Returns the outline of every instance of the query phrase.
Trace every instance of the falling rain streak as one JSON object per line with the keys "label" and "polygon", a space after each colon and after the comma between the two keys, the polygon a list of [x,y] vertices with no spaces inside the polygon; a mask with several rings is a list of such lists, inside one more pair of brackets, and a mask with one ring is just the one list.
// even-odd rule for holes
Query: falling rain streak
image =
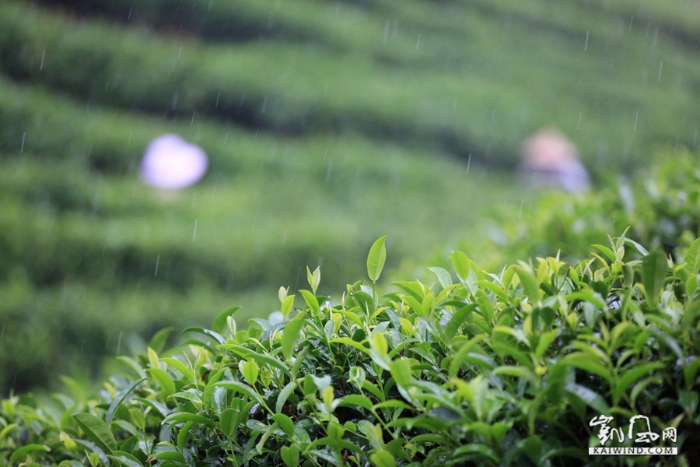
{"label": "falling rain streak", "polygon": [[195,219],[192,240],[194,242],[196,238],[197,229],[198,219]]}
{"label": "falling rain streak", "polygon": [[159,265],[160,255],[157,255],[156,263],[155,268],[154,277],[157,276],[158,272]]}
{"label": "falling rain streak", "polygon": [[662,81],[661,80],[662,69],[663,65],[663,61],[661,61],[660,64],[658,75],[658,82]]}
{"label": "falling rain streak", "polygon": [[41,70],[39,71],[43,71],[45,55],[45,50],[42,51],[42,56],[39,69]]}
{"label": "falling rain streak", "polygon": [[21,154],[23,153],[25,142],[26,136],[26,132],[23,132],[21,144],[20,153]]}
{"label": "falling rain streak", "polygon": [[638,119],[639,111],[637,110],[636,112],[634,125],[633,130],[634,131],[636,131]]}
{"label": "falling rain streak", "polygon": [[589,39],[590,30],[587,30],[586,38],[584,47],[584,51],[588,51],[587,50]]}

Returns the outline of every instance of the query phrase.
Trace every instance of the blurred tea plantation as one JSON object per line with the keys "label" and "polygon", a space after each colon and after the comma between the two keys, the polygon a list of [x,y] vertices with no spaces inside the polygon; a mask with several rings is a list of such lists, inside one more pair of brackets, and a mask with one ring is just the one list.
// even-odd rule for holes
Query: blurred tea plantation
{"label": "blurred tea plantation", "polygon": [[[661,147],[666,154],[697,146],[700,123],[700,6],[685,0],[574,0],[333,1],[319,0],[140,0],[28,1],[2,0],[0,12],[0,393],[55,387],[62,372],[85,377],[98,373],[103,357],[142,348],[144,340],[164,326],[203,325],[228,306],[241,305],[237,318],[265,317],[279,307],[274,292],[280,287],[304,287],[307,265],[324,271],[323,294],[342,289],[345,279],[360,276],[366,251],[375,239],[386,234],[393,254],[388,267],[419,263],[437,251],[493,244],[484,220],[495,205],[521,216],[535,197],[513,176],[522,140],[547,125],[557,126],[578,145],[583,161],[599,183],[648,164]],[[199,185],[176,193],[162,193],[139,182],[137,169],[148,141],[164,133],[175,133],[207,150],[210,172]],[[508,260],[530,251],[510,247],[496,257]],[[480,247],[476,259],[490,255]]]}

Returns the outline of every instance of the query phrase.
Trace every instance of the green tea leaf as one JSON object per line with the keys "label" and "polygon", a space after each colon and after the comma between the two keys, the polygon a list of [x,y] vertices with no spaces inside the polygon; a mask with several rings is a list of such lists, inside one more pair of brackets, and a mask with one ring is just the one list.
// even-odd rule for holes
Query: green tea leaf
{"label": "green tea leaf", "polygon": [[458,276],[462,281],[466,281],[469,277],[469,273],[471,269],[469,259],[466,254],[458,250],[453,252],[450,257],[453,267]]}
{"label": "green tea leaf", "polygon": [[120,451],[115,451],[112,455],[108,456],[110,459],[115,460],[121,464],[127,467],[143,467],[143,464],[133,455],[126,452]]}
{"label": "green tea leaf", "polygon": [[294,301],[295,295],[288,295],[282,300],[280,311],[285,319],[286,319],[293,309],[294,305]]}
{"label": "green tea leaf", "polygon": [[194,389],[187,389],[189,390],[177,392],[169,396],[173,398],[178,398],[193,402],[200,404],[202,403],[200,392]]}
{"label": "green tea leaf", "polygon": [[197,382],[192,369],[188,367],[181,361],[177,359],[167,357],[169,358],[163,358],[160,360],[176,369],[187,379],[194,384],[198,383]]}
{"label": "green tea leaf", "polygon": [[181,333],[192,332],[204,335],[213,339],[219,344],[226,344],[226,339],[220,334],[211,330],[205,329],[201,327],[186,327]]}
{"label": "green tea leaf", "polygon": [[[454,455],[473,454],[478,454],[482,457],[488,458],[495,463],[499,463],[499,458],[496,452],[492,449],[482,444],[467,444],[459,447],[455,450]],[[479,459],[479,457],[475,457],[475,459]]]}
{"label": "green tea leaf", "polygon": [[368,410],[372,410],[373,406],[372,402],[368,397],[358,394],[353,394],[342,397],[338,401],[338,406],[353,407],[360,407],[364,408]]}
{"label": "green tea leaf", "polygon": [[370,249],[367,260],[367,269],[369,278],[374,282],[378,281],[384,266],[386,258],[386,254],[385,241],[387,237],[383,236],[374,242],[374,243]]}
{"label": "green tea leaf", "polygon": [[316,294],[320,281],[321,277],[320,266],[315,269],[312,273],[307,265],[307,280],[314,294]]}
{"label": "green tea leaf", "polygon": [[256,393],[254,389],[242,383],[236,382],[226,381],[216,383],[217,386],[223,387],[227,389],[235,391],[245,395],[251,398],[262,405],[263,405],[263,401],[260,395]]}
{"label": "green tea leaf", "polygon": [[500,375],[504,374],[514,376],[520,379],[526,380],[532,384],[535,388],[539,388],[540,384],[539,378],[535,374],[533,371],[526,367],[522,366],[511,366],[502,366],[498,367],[493,370],[493,374]]}
{"label": "green tea leaf", "polygon": [[600,251],[609,259],[611,263],[616,261],[616,256],[614,252],[609,248],[605,246],[598,244],[593,244],[595,245],[591,245]]}
{"label": "green tea leaf", "polygon": [[396,467],[396,462],[394,456],[387,450],[384,447],[375,451],[370,457],[372,464],[378,467]]}
{"label": "green tea leaf", "polygon": [[636,249],[642,256],[647,256],[649,253],[644,247],[637,242],[631,239],[625,237],[624,242],[625,244],[630,245]]}
{"label": "green tea leaf", "polygon": [[153,349],[149,347],[147,350],[147,354],[148,356],[149,362],[152,368],[160,368],[160,366],[159,362],[160,362],[159,358],[157,354]]}
{"label": "green tea leaf", "polygon": [[651,253],[647,256],[643,258],[642,271],[642,282],[652,305],[656,304],[658,300],[658,296],[663,286],[667,271],[667,260],[664,252],[658,250]]}
{"label": "green tea leaf", "polygon": [[280,452],[281,456],[287,467],[299,467],[300,454],[300,450],[298,446],[294,445],[288,446],[283,446]]}
{"label": "green tea leaf", "polygon": [[107,424],[111,423],[114,414],[117,409],[122,402],[127,398],[129,394],[139,386],[146,378],[144,377],[132,383],[131,385],[119,392],[108,408],[105,419]]}
{"label": "green tea leaf", "polygon": [[241,360],[239,363],[239,369],[241,373],[250,385],[254,386],[257,381],[258,376],[259,372],[259,367],[255,361],[249,361]]}
{"label": "green tea leaf", "polygon": [[294,433],[294,424],[292,420],[288,416],[281,413],[278,413],[271,416],[270,418],[279,424],[279,425],[283,430],[289,437],[293,437]]}
{"label": "green tea leaf", "polygon": [[452,278],[449,272],[442,268],[434,267],[427,268],[434,273],[437,277],[439,282],[443,288],[449,287],[452,283]]}
{"label": "green tea leaf", "polygon": [[445,328],[445,333],[448,338],[452,339],[458,332],[460,327],[465,321],[469,316],[472,313],[476,310],[477,305],[472,303],[464,306],[457,311],[449,322]]}
{"label": "green tea leaf", "polygon": [[305,322],[304,316],[300,316],[288,322],[283,329],[282,340],[282,351],[284,358],[288,361],[291,357],[294,350],[295,344],[298,339],[301,329]]}
{"label": "green tea leaf", "polygon": [[411,384],[412,380],[411,367],[410,363],[406,359],[402,358],[393,361],[389,364],[390,372],[395,381],[399,386],[403,387],[407,387]]}
{"label": "green tea leaf", "polygon": [[644,364],[626,369],[619,379],[615,388],[615,395],[617,400],[625,392],[630,385],[634,383],[643,376],[651,374],[653,371],[664,367],[664,364],[659,362],[653,362]]}
{"label": "green tea leaf", "polygon": [[699,400],[699,396],[698,392],[694,391],[680,391],[679,396],[679,403],[680,405],[689,417],[693,417],[697,409]]}
{"label": "green tea leaf", "polygon": [[[696,376],[700,367],[700,358],[696,358],[691,361],[685,365],[683,370],[686,387],[689,391],[694,385]],[[2,439],[2,435],[0,432],[0,440]]]}
{"label": "green tea leaf", "polygon": [[238,411],[232,408],[225,408],[221,413],[219,420],[219,427],[223,433],[227,436],[232,436],[237,426],[238,418]]}
{"label": "green tea leaf", "polygon": [[10,432],[18,427],[18,424],[14,423],[10,424],[9,424],[3,428],[0,432],[0,441],[2,441]]}
{"label": "green tea leaf", "polygon": [[233,314],[241,308],[237,306],[234,306],[223,311],[216,316],[213,322],[211,330],[219,334],[223,334],[227,327],[227,320],[229,316],[233,316]]}
{"label": "green tea leaf", "polygon": [[193,422],[199,424],[206,425],[211,427],[216,426],[214,422],[211,418],[200,415],[187,412],[177,412],[169,415],[162,420],[164,424],[168,423],[172,423],[176,424],[178,423]]}
{"label": "green tea leaf", "polygon": [[32,452],[44,451],[45,452],[50,452],[51,450],[48,446],[37,444],[29,444],[24,446],[23,446],[14,451],[9,460],[11,465],[12,464],[17,461],[24,456]]}
{"label": "green tea leaf", "polygon": [[526,269],[522,266],[521,266],[516,269],[516,273],[520,279],[520,281],[523,286],[526,295],[529,299],[531,304],[536,304],[539,299],[539,288],[536,277],[534,275],[530,270]]}
{"label": "green tea leaf", "polygon": [[559,329],[554,329],[540,335],[539,341],[535,350],[535,355],[539,360],[543,356],[546,351],[559,334]]}
{"label": "green tea leaf", "polygon": [[688,267],[690,273],[696,275],[700,272],[700,257],[699,253],[700,249],[700,238],[696,238],[689,247],[686,253],[684,260]]}
{"label": "green tea leaf", "polygon": [[169,336],[174,329],[173,327],[167,327],[157,332],[151,339],[149,343],[148,347],[153,349],[154,351],[158,353],[162,352]]}
{"label": "green tea leaf", "polygon": [[78,424],[89,440],[93,442],[99,447],[104,450],[106,454],[111,454],[117,450],[117,443],[109,427],[102,419],[87,413],[80,413],[73,416],[73,418]]}
{"label": "green tea leaf", "polygon": [[561,363],[571,365],[588,372],[600,376],[606,380],[611,387],[614,387],[615,383],[611,371],[607,368],[597,359],[589,353],[577,352],[568,355],[558,361]]}
{"label": "green tea leaf", "polygon": [[118,356],[115,360],[122,362],[131,369],[141,378],[145,377],[146,373],[140,363],[139,363],[134,359],[130,357],[122,356]]}
{"label": "green tea leaf", "polygon": [[671,336],[665,332],[651,328],[650,332],[663,342],[668,348],[672,350],[680,361],[684,361],[685,357],[681,348],[677,341]]}
{"label": "green tea leaf", "polygon": [[163,399],[165,399],[175,392],[176,388],[174,382],[168,373],[164,370],[157,368],[150,368],[146,370],[153,379],[157,382],[161,389],[161,395]]}
{"label": "green tea leaf", "polygon": [[287,400],[297,386],[296,381],[290,381],[279,393],[277,399],[275,410],[277,413],[281,413],[284,407],[284,405]]}
{"label": "green tea leaf", "polygon": [[564,386],[567,392],[577,397],[600,414],[606,414],[610,413],[610,408],[604,398],[599,394],[583,386],[573,383],[569,383]]}
{"label": "green tea leaf", "polygon": [[315,316],[320,312],[320,308],[317,297],[311,292],[307,290],[300,290],[300,292],[304,298],[307,305],[313,316]]}

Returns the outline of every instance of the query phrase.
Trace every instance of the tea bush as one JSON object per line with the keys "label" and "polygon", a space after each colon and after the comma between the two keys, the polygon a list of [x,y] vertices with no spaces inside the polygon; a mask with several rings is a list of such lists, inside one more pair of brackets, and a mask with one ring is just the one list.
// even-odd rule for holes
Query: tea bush
{"label": "tea bush", "polygon": [[[281,316],[273,320],[253,319],[248,330],[238,330],[234,307],[218,315],[211,329],[189,328],[185,345],[164,351],[167,330],[155,335],[147,352],[133,357],[119,357],[125,372],[112,376],[98,395],[86,396],[67,378],[73,394],[55,394],[52,401],[41,401],[27,394],[3,400],[0,415],[0,462],[10,465],[176,466],[223,465],[305,466],[560,465],[585,462],[590,465],[697,465],[700,419],[698,412],[700,333],[700,239],[693,242],[681,263],[621,235],[573,266],[553,256],[511,265],[496,273],[486,272],[459,250],[451,254],[453,272],[433,267],[434,284],[398,280],[387,293],[377,284],[387,255],[383,238],[374,243],[367,259],[368,281],[349,284],[339,304],[317,294],[322,273],[306,269],[310,289],[292,295],[280,288]],[[620,427],[638,415],[648,416],[652,433],[675,427],[677,440],[657,439],[656,444],[679,448],[679,457],[588,457],[588,448],[602,445],[593,417],[612,416]],[[613,438],[612,446],[632,446],[631,438]]]}
{"label": "tea bush", "polygon": [[[593,251],[593,244],[606,244],[608,232],[620,232],[628,228],[628,235],[651,248],[661,248],[675,258],[681,258],[692,241],[700,235],[700,171],[697,167],[697,156],[686,151],[664,151],[659,154],[661,161],[628,179],[621,177],[617,180],[609,179],[593,193],[587,193],[571,196],[554,191],[545,194],[535,201],[533,206],[521,206],[519,211],[501,209],[493,218],[490,237],[497,243],[482,250],[488,251],[490,264],[498,264],[518,258],[555,255],[560,251],[563,258],[573,261]],[[460,248],[472,250],[465,241]]]}

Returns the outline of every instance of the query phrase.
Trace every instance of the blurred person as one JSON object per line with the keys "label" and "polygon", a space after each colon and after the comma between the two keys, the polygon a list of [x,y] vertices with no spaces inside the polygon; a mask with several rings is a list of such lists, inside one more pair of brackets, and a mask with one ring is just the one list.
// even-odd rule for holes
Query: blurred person
{"label": "blurred person", "polygon": [[532,184],[538,187],[556,187],[573,193],[587,190],[590,185],[589,174],[579,159],[577,148],[564,134],[554,128],[545,128],[524,142],[522,148],[522,162],[520,170]]}
{"label": "blurred person", "polygon": [[174,134],[165,134],[152,140],[146,148],[140,167],[140,177],[143,182],[154,187],[171,190],[179,190],[194,185],[204,177],[208,167],[208,161],[205,151],[197,145],[188,143],[179,136]]}

